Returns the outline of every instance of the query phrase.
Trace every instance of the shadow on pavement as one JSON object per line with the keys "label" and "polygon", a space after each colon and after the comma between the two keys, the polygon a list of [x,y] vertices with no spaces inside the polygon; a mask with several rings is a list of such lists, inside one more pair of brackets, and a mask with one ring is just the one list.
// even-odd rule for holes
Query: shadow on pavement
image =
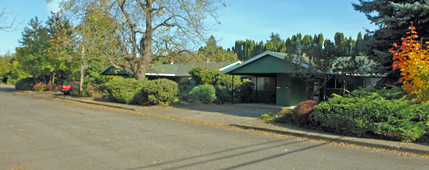
{"label": "shadow on pavement", "polygon": [[[132,168],[129,170],[140,169],[152,168],[171,169],[178,169],[183,168],[187,169],[192,168],[199,165],[221,161],[239,157],[243,155],[261,153],[261,152],[275,148],[283,147],[292,145],[296,145],[303,142],[301,141],[293,141],[278,140],[274,141],[268,142],[245,146],[229,149],[222,150],[210,153],[194,156],[192,156],[180,159],[162,162],[134,168]],[[290,151],[256,159],[252,160],[248,160],[226,168],[221,169],[233,169],[242,167],[276,158],[286,156],[284,155],[292,154],[321,146],[326,144],[322,143],[323,144],[316,144],[314,145],[301,147],[295,150]],[[179,165],[180,166],[174,166]]]}
{"label": "shadow on pavement", "polygon": [[15,91],[16,90],[14,86],[12,85],[0,84],[0,91]]}
{"label": "shadow on pavement", "polygon": [[220,113],[237,116],[244,117],[260,118],[261,114],[270,113],[276,113],[282,110],[279,108],[267,108],[263,107],[253,106],[252,107],[248,106],[228,104],[218,104],[220,105],[212,104],[201,104],[201,105],[179,106],[173,106],[180,109],[182,109],[191,110],[205,112],[215,112]]}

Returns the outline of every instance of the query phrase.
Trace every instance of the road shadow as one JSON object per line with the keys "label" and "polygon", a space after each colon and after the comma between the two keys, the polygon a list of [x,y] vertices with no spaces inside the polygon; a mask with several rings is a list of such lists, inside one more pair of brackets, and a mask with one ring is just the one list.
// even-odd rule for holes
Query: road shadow
{"label": "road shadow", "polygon": [[280,107],[264,107],[264,105],[257,106],[259,105],[255,104],[249,105],[233,104],[198,104],[200,105],[196,105],[182,106],[183,105],[173,106],[173,107],[181,109],[197,111],[202,112],[213,112],[243,117],[260,118],[261,114],[272,113],[277,113],[282,110],[281,109]]}
{"label": "road shadow", "polygon": [[16,91],[15,86],[12,85],[0,84],[0,91],[10,92],[11,91],[15,91],[15,89]]}
{"label": "road shadow", "polygon": [[[149,168],[162,169],[191,169],[196,168],[195,166],[216,162],[222,162],[222,161],[243,156],[245,157],[250,154],[256,154],[258,155],[262,152],[277,148],[300,145],[304,141],[296,141],[278,140],[273,141],[261,143],[244,146],[228,149],[221,150],[214,152],[193,156],[191,156],[179,159],[151,164],[133,168],[129,169],[130,170],[145,169]],[[322,142],[321,144],[313,144],[309,146],[300,146],[296,149],[266,156],[256,157],[256,159],[244,161],[228,167],[224,167],[220,169],[234,169],[262,162],[292,154],[315,148],[327,144]]]}

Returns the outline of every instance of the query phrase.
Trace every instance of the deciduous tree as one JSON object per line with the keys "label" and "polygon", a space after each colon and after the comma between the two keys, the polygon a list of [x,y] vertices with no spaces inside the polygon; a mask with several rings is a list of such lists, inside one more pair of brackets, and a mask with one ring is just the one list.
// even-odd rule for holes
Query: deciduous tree
{"label": "deciduous tree", "polygon": [[178,1],[174,0],[104,0],[100,1],[90,0],[62,0],[64,9],[73,11],[73,12],[82,14],[86,11],[82,10],[91,3],[104,3],[111,7],[109,11],[119,24],[118,28],[120,44],[119,43],[121,57],[125,59],[127,63],[125,66],[131,69],[134,77],[138,79],[145,78],[145,74],[151,62],[156,58],[169,55],[173,52],[184,48],[192,43],[197,43],[204,38],[206,27],[204,21],[208,16],[212,16],[216,18],[216,11],[222,3],[218,1],[208,0],[200,0],[196,1],[190,0],[182,0]]}
{"label": "deciduous tree", "polygon": [[[394,53],[393,62],[393,70],[400,69],[402,78],[398,79],[403,83],[402,87],[410,92],[409,93],[418,97],[418,101],[429,101],[429,51],[427,47],[423,47],[421,43],[418,42],[418,36],[416,31],[416,27],[411,26],[409,32],[407,32],[408,36],[406,38],[402,38],[402,45],[393,44],[396,49],[392,49],[390,52]],[[429,42],[425,43],[429,45]]]}

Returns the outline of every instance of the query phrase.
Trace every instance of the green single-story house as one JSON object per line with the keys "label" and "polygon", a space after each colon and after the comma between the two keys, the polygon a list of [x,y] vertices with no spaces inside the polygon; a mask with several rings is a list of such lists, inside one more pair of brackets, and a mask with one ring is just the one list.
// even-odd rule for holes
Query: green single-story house
{"label": "green single-story house", "polygon": [[[254,92],[252,95],[252,101],[256,103],[266,103],[284,106],[294,106],[303,101],[308,100],[308,96],[312,94],[315,89],[319,89],[323,81],[315,79],[308,81],[309,83],[301,78],[292,76],[290,75],[295,72],[292,66],[286,63],[284,59],[287,54],[285,53],[267,51],[249,59],[238,65],[223,72],[224,74],[237,75],[251,79],[254,84]],[[319,91],[314,92],[315,95],[313,99],[318,101],[323,99],[327,95],[334,93],[338,93],[346,89],[350,90],[371,85],[375,85],[376,82],[381,79],[379,75],[367,75],[359,74],[347,76],[351,78],[341,79],[337,78],[336,74],[331,71],[324,73],[319,72],[330,77],[330,78],[325,87]],[[295,62],[295,64],[304,68],[308,68],[308,64]]]}
{"label": "green single-story house", "polygon": [[[189,63],[167,64],[155,65],[147,71],[146,76],[149,79],[166,78],[174,81],[178,83],[183,81],[187,81],[190,77],[189,71],[193,68],[198,67],[205,68],[207,67],[217,69],[221,71],[226,71],[242,63],[241,61],[225,61],[223,62],[217,62],[195,63]],[[113,76],[120,76],[129,77],[131,74],[131,70],[127,68],[122,68],[118,69],[112,66],[110,66],[105,69],[98,74],[106,76],[110,75]]]}

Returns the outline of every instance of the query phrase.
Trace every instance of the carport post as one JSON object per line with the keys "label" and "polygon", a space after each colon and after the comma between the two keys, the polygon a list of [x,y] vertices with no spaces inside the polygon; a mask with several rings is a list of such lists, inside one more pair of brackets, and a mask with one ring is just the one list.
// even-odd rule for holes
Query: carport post
{"label": "carport post", "polygon": [[233,102],[234,98],[234,75],[232,75],[232,81],[231,94],[231,104],[234,104],[234,100]]}

